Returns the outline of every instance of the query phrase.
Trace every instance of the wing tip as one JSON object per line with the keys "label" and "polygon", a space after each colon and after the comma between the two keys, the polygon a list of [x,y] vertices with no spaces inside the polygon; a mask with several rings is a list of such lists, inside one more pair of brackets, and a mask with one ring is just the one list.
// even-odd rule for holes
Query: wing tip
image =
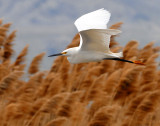
{"label": "wing tip", "polygon": [[[77,19],[74,23],[77,28],[79,32],[84,30],[93,29],[105,29],[107,28],[107,24],[109,21],[111,14],[110,12],[103,8],[96,10],[89,13],[83,15]],[[97,18],[97,22],[95,19],[93,24],[93,22],[92,22],[88,24],[87,22],[86,24],[86,20],[88,20],[92,21],[94,19]],[[99,21],[98,19],[99,17]]]}

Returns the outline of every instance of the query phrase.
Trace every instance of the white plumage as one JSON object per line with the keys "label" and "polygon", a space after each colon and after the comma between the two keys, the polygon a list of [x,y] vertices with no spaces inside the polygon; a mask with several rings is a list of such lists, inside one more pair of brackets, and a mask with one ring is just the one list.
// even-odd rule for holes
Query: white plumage
{"label": "white plumage", "polygon": [[77,19],[74,23],[78,30],[80,35],[80,43],[79,47],[81,51],[95,51],[99,52],[108,53],[112,56],[118,57],[122,57],[122,53],[111,53],[109,48],[110,40],[111,35],[115,35],[121,32],[120,30],[111,29],[107,29],[107,24],[109,21],[111,14],[106,10],[102,9],[97,10],[90,13],[84,15]]}
{"label": "white plumage", "polygon": [[103,9],[100,9],[84,15],[77,19],[74,23],[78,30],[80,37],[80,44],[78,47],[70,48],[65,50],[61,53],[50,55],[51,56],[56,56],[60,55],[67,56],[68,59],[70,63],[79,63],[96,61],[107,60],[105,59],[112,60],[118,60],[131,63],[135,63],[135,62],[122,59],[119,58],[123,56],[122,53],[123,52],[117,53],[115,53],[111,52],[109,48],[110,40],[111,35],[115,35],[121,32],[120,30],[112,29],[107,29],[107,24],[109,21],[111,14],[106,10],[102,8]]}
{"label": "white plumage", "polygon": [[90,29],[107,29],[107,24],[109,21],[111,14],[107,11],[103,9],[99,9],[99,10],[94,11],[90,13],[84,15],[79,18],[74,22],[76,23],[74,23],[77,28],[79,32],[82,31]]}

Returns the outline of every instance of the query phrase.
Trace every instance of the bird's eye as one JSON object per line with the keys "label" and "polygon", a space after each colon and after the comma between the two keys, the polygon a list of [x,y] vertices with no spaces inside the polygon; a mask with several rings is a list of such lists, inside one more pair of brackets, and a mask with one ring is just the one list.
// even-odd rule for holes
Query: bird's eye
{"label": "bird's eye", "polygon": [[62,54],[67,54],[67,52],[62,52]]}

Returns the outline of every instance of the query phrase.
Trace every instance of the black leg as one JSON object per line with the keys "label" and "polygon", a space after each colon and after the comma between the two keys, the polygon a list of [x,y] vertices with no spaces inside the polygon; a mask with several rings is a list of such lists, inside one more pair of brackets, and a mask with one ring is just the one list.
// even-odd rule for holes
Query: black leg
{"label": "black leg", "polygon": [[125,60],[126,59],[114,58],[105,58],[102,60],[113,60],[122,61],[123,62],[134,63],[133,61]]}

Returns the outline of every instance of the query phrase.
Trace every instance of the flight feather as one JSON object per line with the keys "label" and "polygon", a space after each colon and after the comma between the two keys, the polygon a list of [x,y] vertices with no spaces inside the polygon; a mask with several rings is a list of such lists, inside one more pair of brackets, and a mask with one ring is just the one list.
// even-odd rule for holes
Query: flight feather
{"label": "flight feather", "polygon": [[106,10],[102,8],[102,9],[97,10],[84,15],[79,18],[74,22],[76,23],[74,23],[77,28],[79,32],[82,31],[92,29],[107,29],[107,24],[109,21],[111,14]]}

